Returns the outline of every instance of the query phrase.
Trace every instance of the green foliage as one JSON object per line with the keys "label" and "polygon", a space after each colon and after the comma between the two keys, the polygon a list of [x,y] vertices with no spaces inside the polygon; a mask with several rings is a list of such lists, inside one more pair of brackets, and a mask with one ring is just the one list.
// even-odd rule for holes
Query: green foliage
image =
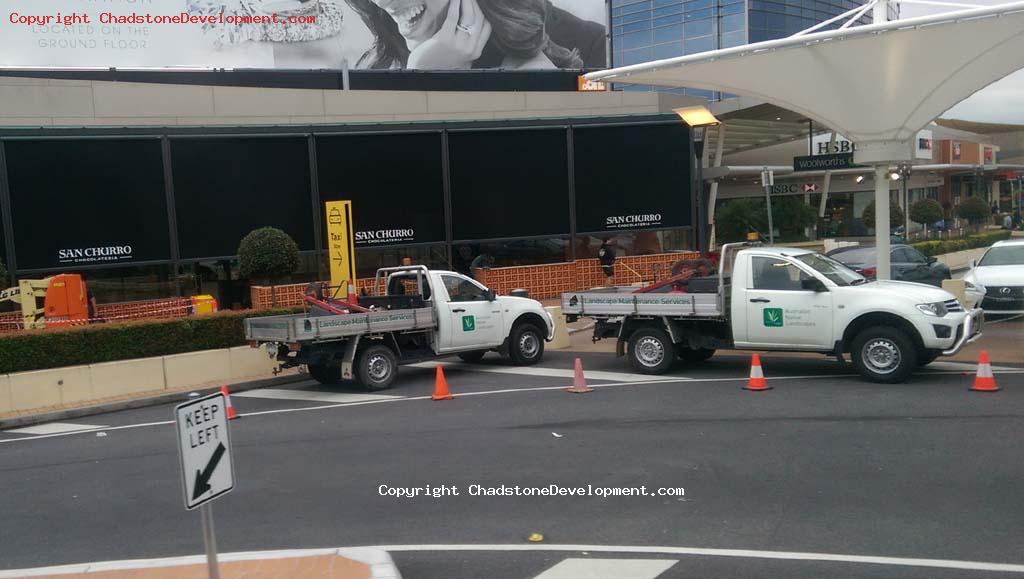
{"label": "green foliage", "polygon": [[973,224],[981,223],[987,220],[991,214],[991,208],[985,200],[977,196],[972,196],[962,200],[956,209],[956,213],[959,217],[967,220]]}
{"label": "green foliage", "polygon": [[[890,227],[896,227],[904,224],[905,217],[903,212],[898,203],[894,200],[890,200]],[[862,216],[862,220],[865,226],[873,229],[875,221],[875,201],[871,201],[864,211]]]}
{"label": "green foliage", "polygon": [[0,337],[0,374],[168,355],[204,350],[234,347],[246,344],[242,320],[248,317],[287,314],[293,310],[267,310],[258,312],[248,311],[241,312],[229,311],[191,318],[56,328],[21,332]]}
{"label": "green foliage", "polygon": [[936,200],[925,198],[917,201],[910,205],[909,213],[911,220],[917,223],[926,225],[934,223],[944,218],[944,214],[942,206]]}
{"label": "green foliage", "polygon": [[[733,199],[722,204],[715,213],[716,235],[720,243],[746,240],[747,232],[758,231],[764,238],[768,238],[768,221],[764,200],[759,198]],[[779,233],[778,241],[790,241],[805,240],[804,228],[815,224],[817,217],[814,208],[804,203],[801,197],[786,196],[772,199],[773,225]]]}
{"label": "green foliage", "polygon": [[984,247],[988,247],[997,241],[1010,238],[1011,232],[1003,230],[989,233],[979,234],[957,239],[924,241],[911,244],[917,249],[926,256],[931,256]]}
{"label": "green foliage", "polygon": [[270,281],[287,277],[297,269],[299,264],[298,247],[294,240],[286,233],[280,229],[269,227],[265,227],[252,231],[243,238],[238,249],[239,261],[239,274],[244,278],[258,279]]}

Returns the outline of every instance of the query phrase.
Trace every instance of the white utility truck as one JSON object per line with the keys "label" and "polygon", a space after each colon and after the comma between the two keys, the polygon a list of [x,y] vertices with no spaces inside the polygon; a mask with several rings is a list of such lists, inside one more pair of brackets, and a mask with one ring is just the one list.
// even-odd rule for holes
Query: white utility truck
{"label": "white utility truck", "polygon": [[245,336],[252,347],[268,344],[275,350],[283,368],[306,365],[313,379],[325,384],[354,379],[370,390],[390,388],[396,378],[398,366],[453,355],[470,362],[479,361],[487,351],[497,351],[517,365],[534,365],[542,360],[545,342],[553,339],[553,319],[540,303],[533,299],[510,296],[496,296],[494,291],[459,273],[429,270],[422,265],[379,269],[376,274],[374,288],[386,287],[385,294],[377,296],[360,296],[356,303],[337,302],[307,293],[306,302],[311,305],[306,313],[245,319]]}
{"label": "white utility truck", "polygon": [[570,322],[584,316],[595,319],[594,340],[615,336],[618,355],[626,355],[639,372],[658,374],[666,372],[677,358],[689,363],[708,360],[717,349],[818,352],[837,357],[841,363],[848,352],[857,371],[868,380],[886,383],[903,382],[914,369],[944,355],[952,355],[981,335],[983,316],[981,309],[966,310],[951,293],[928,285],[906,282],[868,280],[835,260],[805,249],[766,246],[750,242],[723,245],[717,275],[688,278],[685,288],[665,286],[665,293],[637,293],[635,288],[610,288],[562,294],[562,308]]}

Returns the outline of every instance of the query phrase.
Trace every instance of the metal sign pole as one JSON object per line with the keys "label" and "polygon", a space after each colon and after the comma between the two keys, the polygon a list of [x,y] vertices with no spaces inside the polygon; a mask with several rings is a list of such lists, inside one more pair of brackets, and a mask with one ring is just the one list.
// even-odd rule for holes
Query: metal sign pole
{"label": "metal sign pole", "polygon": [[768,221],[768,235],[770,244],[774,245],[773,217],[772,213],[771,196],[771,189],[774,184],[774,177],[773,172],[766,167],[764,167],[762,173],[762,184],[764,185],[766,198],[766,205]]}
{"label": "metal sign pole", "polygon": [[217,556],[217,551],[212,509],[212,505],[208,502],[200,506],[200,512],[202,523],[202,527],[207,559],[209,579],[220,579]]}

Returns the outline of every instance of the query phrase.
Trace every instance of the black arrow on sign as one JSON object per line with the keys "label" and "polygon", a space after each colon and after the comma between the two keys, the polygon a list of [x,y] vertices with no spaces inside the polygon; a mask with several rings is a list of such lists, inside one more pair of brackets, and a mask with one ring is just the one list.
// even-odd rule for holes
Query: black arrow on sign
{"label": "black arrow on sign", "polygon": [[196,500],[211,489],[209,481],[221,459],[226,451],[226,448],[223,443],[219,443],[218,447],[214,451],[207,465],[203,471],[196,470],[196,476],[193,495],[193,500]]}

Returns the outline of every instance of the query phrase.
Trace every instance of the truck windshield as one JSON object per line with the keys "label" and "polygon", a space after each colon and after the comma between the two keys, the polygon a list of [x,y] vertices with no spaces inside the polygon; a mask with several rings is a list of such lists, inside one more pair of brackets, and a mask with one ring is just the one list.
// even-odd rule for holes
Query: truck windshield
{"label": "truck windshield", "polygon": [[809,266],[816,271],[820,273],[839,286],[844,286],[857,285],[866,281],[864,277],[834,259],[815,253],[808,253],[802,255],[792,256],[797,260]]}

